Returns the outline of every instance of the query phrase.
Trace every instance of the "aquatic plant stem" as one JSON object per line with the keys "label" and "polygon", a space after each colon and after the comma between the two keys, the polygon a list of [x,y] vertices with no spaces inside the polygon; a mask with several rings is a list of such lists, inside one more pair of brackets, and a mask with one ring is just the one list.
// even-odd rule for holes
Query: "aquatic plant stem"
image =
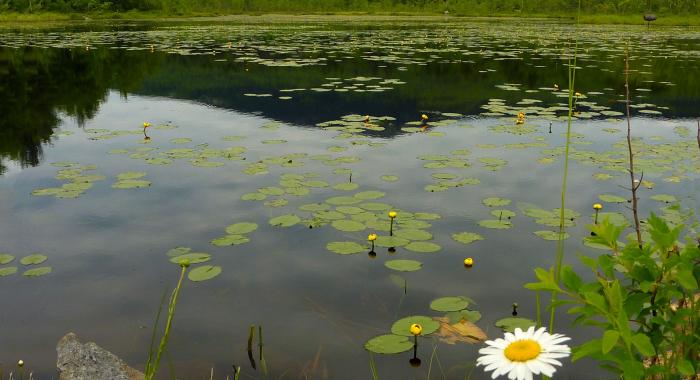
{"label": "aquatic plant stem", "polygon": [[149,372],[145,374],[145,380],[152,380],[157,372],[159,364],[168,342],[176,307],[177,302],[184,278],[187,270],[187,266],[181,264],[181,271],[177,286],[174,290],[168,307],[168,314],[164,333],[160,341],[156,356],[155,361],[152,365],[147,366]]}
{"label": "aquatic plant stem", "polygon": [[698,120],[697,121],[697,137],[698,147],[700,150],[700,119]]}
{"label": "aquatic plant stem", "polygon": [[[577,21],[575,27],[576,35],[573,54],[573,63],[571,58],[569,58],[568,73],[568,111],[566,137],[564,160],[564,171],[562,179],[561,196],[560,217],[559,234],[557,242],[556,259],[554,274],[555,282],[559,285],[561,268],[564,254],[564,223],[567,189],[569,158],[570,154],[572,120],[573,116],[575,85],[575,78],[577,62],[578,42],[578,29],[580,21],[581,5],[581,0],[578,3]],[[549,331],[552,333],[554,326],[556,307],[551,307],[550,312]],[[552,292],[550,306],[556,302],[557,296],[557,292]]]}
{"label": "aquatic plant stem", "polygon": [[640,250],[643,245],[641,234],[641,230],[638,213],[638,205],[637,190],[641,184],[641,181],[635,181],[634,162],[634,156],[632,147],[631,130],[630,96],[629,89],[629,49],[628,45],[625,49],[625,67],[624,71],[625,81],[626,103],[627,131],[627,142],[629,154],[629,169],[631,185],[632,199],[632,209],[634,220],[637,240]]}

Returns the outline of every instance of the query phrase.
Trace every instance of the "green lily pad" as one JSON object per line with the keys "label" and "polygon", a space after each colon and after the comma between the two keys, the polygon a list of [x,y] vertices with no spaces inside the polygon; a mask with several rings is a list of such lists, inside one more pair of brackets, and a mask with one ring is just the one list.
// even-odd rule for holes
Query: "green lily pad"
{"label": "green lily pad", "polygon": [[609,203],[626,203],[627,199],[622,197],[613,195],[606,194],[602,194],[597,197],[601,200],[601,201]]}
{"label": "green lily pad", "polygon": [[152,184],[151,183],[150,181],[142,180],[120,180],[112,185],[112,188],[119,189],[124,189],[143,188],[148,187]]}
{"label": "green lily pad", "polygon": [[383,175],[379,178],[382,180],[386,182],[395,182],[399,180],[399,177],[395,175]]}
{"label": "green lily pad", "polygon": [[335,196],[337,197],[333,197],[326,199],[325,203],[326,202],[332,205],[350,205],[355,204],[361,202],[361,200],[351,196]]}
{"label": "green lily pad", "polygon": [[170,262],[177,264],[185,260],[188,260],[190,264],[196,264],[206,262],[211,260],[211,255],[204,253],[188,253],[183,255],[182,255],[171,258]]}
{"label": "green lily pad", "polygon": [[273,226],[286,227],[290,227],[295,225],[301,221],[301,218],[294,214],[287,214],[280,216],[276,217],[269,220],[269,224]]}
{"label": "green lily pad", "polygon": [[356,221],[350,220],[346,220],[335,220],[330,224],[338,230],[346,232],[355,232],[364,230],[366,228],[365,224]]}
{"label": "green lily pad", "polygon": [[250,242],[250,240],[247,236],[238,234],[231,234],[220,238],[214,239],[210,241],[211,244],[217,246],[227,246],[244,244]]}
{"label": "green lily pad", "polygon": [[418,213],[414,213],[414,217],[419,220],[435,220],[442,219],[440,215],[435,213],[431,213],[417,212]]}
{"label": "green lily pad", "polygon": [[396,335],[407,336],[412,336],[410,329],[411,324],[420,324],[422,327],[422,335],[428,335],[438,330],[440,326],[439,322],[427,316],[408,316],[397,321],[393,324],[391,328],[391,332]]}
{"label": "green lily pad", "polygon": [[0,277],[3,277],[11,275],[17,273],[18,269],[17,267],[3,267],[5,268],[0,268]]}
{"label": "green lily pad", "polygon": [[406,239],[393,236],[378,236],[376,242],[375,240],[375,245],[381,247],[398,247],[403,246],[411,242]]}
{"label": "green lily pad", "polygon": [[261,193],[255,192],[257,193],[248,193],[241,195],[241,199],[245,201],[261,201],[266,199],[267,195]]}
{"label": "green lily pad", "polygon": [[487,228],[496,229],[508,229],[512,227],[512,223],[510,221],[506,220],[483,220],[478,223],[478,224],[483,227]]}
{"label": "green lily pad", "polygon": [[40,264],[46,261],[48,258],[47,256],[40,254],[34,254],[23,257],[20,261],[20,263],[24,265],[33,265]]}
{"label": "green lily pad", "polygon": [[499,320],[495,322],[495,326],[498,327],[507,332],[514,332],[515,328],[520,328],[523,330],[527,330],[529,327],[537,325],[534,321],[526,318],[513,317],[504,318]]}
{"label": "green lily pad", "polygon": [[350,254],[354,254],[367,251],[369,248],[365,246],[355,242],[331,242],[326,245],[326,249],[333,252],[344,255]]}
{"label": "green lily pad", "polygon": [[403,238],[414,241],[423,240],[431,240],[434,236],[429,232],[418,229],[400,229],[393,232],[395,236]]}
{"label": "green lily pad", "polygon": [[365,200],[369,200],[381,198],[387,195],[383,192],[377,191],[363,191],[365,192],[360,192],[355,194],[354,197],[358,199]]}
{"label": "green lily pad", "polygon": [[410,251],[424,253],[430,253],[439,251],[442,247],[440,245],[430,242],[419,241],[417,242],[412,242],[403,247]]}
{"label": "green lily pad", "polygon": [[[535,231],[534,234],[545,240],[556,241],[558,241],[560,236],[559,232],[555,231],[545,230],[543,231]],[[566,232],[562,234],[562,240],[568,239],[570,235]]]}
{"label": "green lily pad", "polygon": [[220,266],[202,265],[204,266],[199,266],[193,269],[188,273],[188,279],[194,282],[199,282],[209,280],[218,276],[222,272],[222,268]]}
{"label": "green lily pad", "polygon": [[283,198],[278,198],[280,199],[269,200],[265,202],[264,203],[265,206],[275,208],[282,207],[288,204],[288,200]]}
{"label": "green lily pad", "polygon": [[452,235],[452,238],[456,241],[465,244],[469,244],[476,241],[483,240],[484,240],[483,236],[477,233],[467,232],[462,232],[460,233],[456,233]]}
{"label": "green lily pad", "polygon": [[678,201],[678,200],[675,196],[671,195],[663,194],[657,194],[650,197],[650,199],[660,202],[669,203],[679,202]]}
{"label": "green lily pad", "polygon": [[12,255],[8,254],[0,254],[0,265],[1,265],[7,264],[11,262],[16,258]]}
{"label": "green lily pad", "polygon": [[183,255],[191,252],[192,250],[191,248],[185,247],[178,247],[171,249],[165,254],[171,257],[174,257]]}
{"label": "green lily pad", "polygon": [[173,144],[183,144],[191,142],[192,140],[188,138],[175,138],[170,140],[170,142]]}
{"label": "green lily pad", "polygon": [[48,274],[52,272],[52,267],[39,267],[31,269],[30,269],[24,272],[23,275],[27,277],[35,277],[42,276]]}
{"label": "green lily pad", "polygon": [[347,191],[351,191],[356,190],[359,186],[358,184],[349,182],[345,182],[347,183],[340,183],[333,186],[334,190]]}
{"label": "green lily pad", "polygon": [[337,211],[344,214],[351,215],[356,215],[367,212],[363,209],[358,207],[352,206],[339,206],[337,207],[336,208],[336,212]]}
{"label": "green lily pad", "polygon": [[367,351],[379,354],[398,354],[412,349],[414,344],[407,336],[400,336],[392,334],[387,334],[375,337],[367,341],[364,346]]}
{"label": "green lily pad", "polygon": [[31,195],[36,196],[47,196],[56,195],[64,191],[64,189],[60,188],[39,188],[41,189],[36,189],[32,191]]}
{"label": "green lily pad", "polygon": [[124,172],[117,175],[117,179],[120,181],[127,180],[133,180],[141,178],[147,175],[147,173],[143,172],[135,172],[131,171],[133,172]]}
{"label": "green lily pad", "polygon": [[241,223],[230,224],[225,230],[227,234],[235,235],[236,234],[240,235],[249,233],[258,229],[258,224],[250,222],[239,222]]}
{"label": "green lily pad", "polygon": [[258,192],[269,196],[280,196],[285,194],[285,190],[281,188],[272,186],[273,187],[265,187],[258,189]]}
{"label": "green lily pad", "polygon": [[316,212],[328,210],[331,207],[327,204],[323,203],[314,203],[310,204],[306,204],[299,207],[299,210],[307,212]]}
{"label": "green lily pad", "polygon": [[469,306],[470,302],[469,298],[458,296],[452,296],[448,297],[444,297],[436,299],[431,302],[430,307],[433,310],[441,312],[450,312],[459,311],[465,309]]}
{"label": "green lily pad", "polygon": [[504,209],[495,209],[490,212],[491,215],[500,219],[506,218],[509,219],[517,215],[516,214],[516,213],[510,210]]}
{"label": "green lily pad", "polygon": [[485,206],[490,207],[497,207],[509,205],[512,201],[510,199],[495,197],[490,197],[482,200],[482,202]]}
{"label": "green lily pad", "polygon": [[375,202],[366,202],[368,203],[363,203],[358,206],[362,208],[369,211],[385,211],[390,209],[393,207],[390,205],[385,203]]}
{"label": "green lily pad", "polygon": [[385,266],[390,269],[397,270],[395,271],[410,272],[420,270],[422,267],[422,263],[418,261],[414,260],[407,260],[400,259],[396,260],[390,260],[385,262]]}

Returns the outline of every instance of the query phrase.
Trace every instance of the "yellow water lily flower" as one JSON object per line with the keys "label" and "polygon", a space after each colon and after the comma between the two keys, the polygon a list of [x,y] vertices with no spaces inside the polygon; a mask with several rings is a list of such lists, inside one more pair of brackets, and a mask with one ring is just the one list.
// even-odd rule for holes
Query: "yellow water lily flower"
{"label": "yellow water lily flower", "polygon": [[464,265],[467,267],[472,267],[473,265],[473,259],[470,257],[464,259]]}
{"label": "yellow water lily flower", "polygon": [[428,120],[428,116],[426,114],[422,114],[421,117],[421,118],[423,121],[427,121]]}
{"label": "yellow water lily flower", "polygon": [[569,357],[571,350],[567,345],[559,344],[571,339],[561,334],[549,334],[544,327],[537,329],[530,327],[526,332],[517,327],[513,333],[506,333],[504,337],[492,341],[486,340],[487,347],[478,350],[481,355],[477,360],[477,366],[485,366],[485,372],[494,371],[490,378],[494,379],[502,375],[507,375],[510,380],[532,380],[534,375],[543,375],[551,378],[556,370],[555,366],[563,365],[558,359]]}
{"label": "yellow water lily flower", "polygon": [[143,122],[143,127],[146,128],[150,127],[151,125],[151,123],[147,122]]}
{"label": "yellow water lily flower", "polygon": [[389,211],[388,216],[393,219],[394,218],[397,216],[397,212],[395,211]]}
{"label": "yellow water lily flower", "polygon": [[575,95],[577,97],[582,97],[583,95],[582,93],[578,92],[576,92]]}
{"label": "yellow water lily flower", "polygon": [[593,209],[596,210],[601,210],[603,208],[602,204],[598,203],[596,203],[593,205]]}
{"label": "yellow water lily flower", "polygon": [[20,359],[18,362],[18,366],[21,367],[25,366],[24,365],[24,361]]}
{"label": "yellow water lily flower", "polygon": [[415,336],[417,336],[421,334],[422,332],[422,326],[419,324],[412,324],[409,329],[410,333]]}
{"label": "yellow water lily flower", "polygon": [[377,234],[373,233],[371,234],[369,234],[367,239],[369,240],[367,241],[375,241],[377,238]]}

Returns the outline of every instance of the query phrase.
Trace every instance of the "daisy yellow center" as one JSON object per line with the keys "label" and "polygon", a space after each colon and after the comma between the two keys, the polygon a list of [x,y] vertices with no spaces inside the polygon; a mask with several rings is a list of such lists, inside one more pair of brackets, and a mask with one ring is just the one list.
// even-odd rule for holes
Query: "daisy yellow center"
{"label": "daisy yellow center", "polygon": [[510,343],[505,349],[504,353],[507,358],[512,361],[519,362],[525,362],[533,359],[537,357],[541,352],[541,347],[538,342],[530,339],[526,339],[524,340],[520,340]]}

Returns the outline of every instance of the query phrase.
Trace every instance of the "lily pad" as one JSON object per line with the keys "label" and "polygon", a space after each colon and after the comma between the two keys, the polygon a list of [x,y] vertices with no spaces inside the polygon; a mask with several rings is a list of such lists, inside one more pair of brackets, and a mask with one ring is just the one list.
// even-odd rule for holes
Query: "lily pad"
{"label": "lily pad", "polygon": [[498,327],[507,332],[514,332],[515,328],[519,328],[523,330],[527,330],[530,326],[534,326],[537,324],[532,320],[525,318],[513,317],[509,317],[505,318],[499,320],[495,322],[495,326]]}
{"label": "lily pad", "polygon": [[430,253],[439,251],[442,247],[440,245],[430,242],[419,241],[417,242],[412,242],[406,245],[404,248],[410,251],[424,253]]}
{"label": "lily pad", "polygon": [[16,258],[12,255],[6,254],[0,254],[0,265],[1,265],[7,264],[11,262]]}
{"label": "lily pad", "polygon": [[183,255],[191,252],[192,250],[191,248],[185,247],[175,247],[177,248],[170,249],[166,254],[171,257],[174,257]]}
{"label": "lily pad", "polygon": [[411,324],[420,324],[423,329],[421,335],[428,335],[438,330],[440,326],[440,323],[432,318],[427,316],[417,316],[409,316],[401,319],[397,321],[393,324],[391,328],[391,332],[396,335],[407,336],[412,336],[410,329]]}
{"label": "lily pad", "polygon": [[508,229],[512,227],[512,223],[510,221],[506,220],[483,220],[478,223],[478,224],[483,227],[487,228],[496,229]]}
{"label": "lily pad", "polygon": [[414,241],[421,240],[429,240],[433,238],[433,235],[429,232],[418,229],[401,229],[393,232],[395,236],[403,238]]}
{"label": "lily pad", "polygon": [[241,223],[230,224],[226,229],[226,233],[231,235],[238,234],[238,235],[250,233],[251,232],[257,230],[258,226],[256,223],[248,222],[239,222]]}
{"label": "lily pad", "polygon": [[326,199],[326,202],[332,205],[350,205],[355,204],[361,202],[361,200],[357,198],[350,196],[336,196],[338,197],[333,197]]}
{"label": "lily pad", "polygon": [[360,192],[355,194],[354,197],[358,199],[365,200],[369,200],[381,198],[387,195],[383,192],[377,191],[363,191],[365,192]]}
{"label": "lily pad", "polygon": [[202,265],[204,266],[199,266],[193,269],[188,273],[188,277],[191,281],[195,282],[199,282],[209,280],[218,276],[222,272],[222,268],[220,266]]}
{"label": "lily pad", "polygon": [[609,203],[626,203],[627,199],[622,197],[613,195],[606,194],[602,194],[597,197],[601,200],[601,201]]}
{"label": "lily pad", "polygon": [[183,255],[177,256],[170,259],[170,262],[178,264],[184,260],[188,260],[190,264],[196,264],[206,262],[211,260],[211,255],[204,253],[188,253]]}
{"label": "lily pad", "polygon": [[330,224],[338,230],[346,232],[355,232],[364,230],[366,228],[365,224],[356,221],[350,220],[346,220],[335,220]]}
{"label": "lily pad", "polygon": [[3,277],[11,275],[17,273],[18,269],[17,267],[3,267],[5,268],[0,268],[0,277]]}
{"label": "lily pad", "polygon": [[112,185],[112,188],[119,189],[124,189],[143,188],[148,187],[152,184],[151,183],[150,181],[142,180],[120,180]]}
{"label": "lily pad", "polygon": [[[535,231],[534,234],[545,240],[556,241],[558,242],[560,234],[556,231],[545,230],[541,231]],[[569,234],[565,232],[562,235],[562,240],[568,239],[569,238]]]}
{"label": "lily pad", "polygon": [[358,184],[349,182],[345,182],[347,183],[340,183],[333,186],[334,190],[347,191],[351,191],[356,190],[359,186]]}
{"label": "lily pad", "polygon": [[301,221],[301,218],[294,214],[287,214],[280,216],[276,217],[269,220],[269,224],[274,226],[285,227],[290,227],[295,225]]}
{"label": "lily pad", "polygon": [[441,312],[448,312],[459,311],[465,309],[469,306],[470,302],[469,298],[458,296],[452,296],[448,297],[444,297],[436,299],[431,302],[430,307],[433,310]]}
{"label": "lily pad", "polygon": [[31,269],[30,269],[24,272],[23,275],[27,277],[35,277],[42,276],[48,274],[52,272],[52,267],[39,267]]}
{"label": "lily pad", "polygon": [[250,240],[247,236],[238,234],[231,234],[226,236],[219,238],[211,240],[210,244],[217,246],[227,246],[244,244],[250,242]]}
{"label": "lily pad", "polygon": [[462,232],[460,233],[456,233],[452,235],[452,238],[456,241],[465,244],[469,244],[476,241],[483,240],[484,240],[483,236],[477,233],[467,232]]}
{"label": "lily pad", "polygon": [[390,269],[397,270],[395,271],[410,272],[420,270],[422,267],[422,263],[418,261],[414,260],[407,260],[400,259],[396,260],[390,260],[385,262],[385,266]]}
{"label": "lily pad", "polygon": [[511,203],[510,199],[495,197],[490,197],[482,200],[482,203],[488,207],[497,207],[509,205]]}
{"label": "lily pad", "polygon": [[127,180],[133,180],[141,178],[147,175],[147,173],[145,172],[136,172],[130,171],[132,172],[124,172],[117,175],[117,179],[120,181]]}
{"label": "lily pad", "polygon": [[414,343],[406,336],[400,336],[392,334],[388,334],[375,337],[366,342],[364,346],[367,351],[379,354],[395,354],[407,351],[413,348]]}
{"label": "lily pad", "polygon": [[46,261],[48,258],[47,256],[40,254],[34,254],[23,257],[20,261],[20,263],[24,265],[33,265],[40,264]]}
{"label": "lily pad", "polygon": [[395,182],[399,180],[399,177],[395,175],[383,175],[379,178],[382,180],[386,182]]}
{"label": "lily pad", "polygon": [[411,242],[406,239],[394,236],[378,236],[377,240],[375,241],[375,245],[381,247],[396,247],[403,246]]}
{"label": "lily pad", "polygon": [[369,248],[365,246],[355,242],[331,242],[326,245],[326,249],[333,252],[344,255],[350,254],[354,254],[367,251]]}
{"label": "lily pad", "polygon": [[650,197],[650,199],[660,202],[669,203],[679,202],[678,201],[678,200],[675,196],[671,195],[663,194],[657,194]]}

